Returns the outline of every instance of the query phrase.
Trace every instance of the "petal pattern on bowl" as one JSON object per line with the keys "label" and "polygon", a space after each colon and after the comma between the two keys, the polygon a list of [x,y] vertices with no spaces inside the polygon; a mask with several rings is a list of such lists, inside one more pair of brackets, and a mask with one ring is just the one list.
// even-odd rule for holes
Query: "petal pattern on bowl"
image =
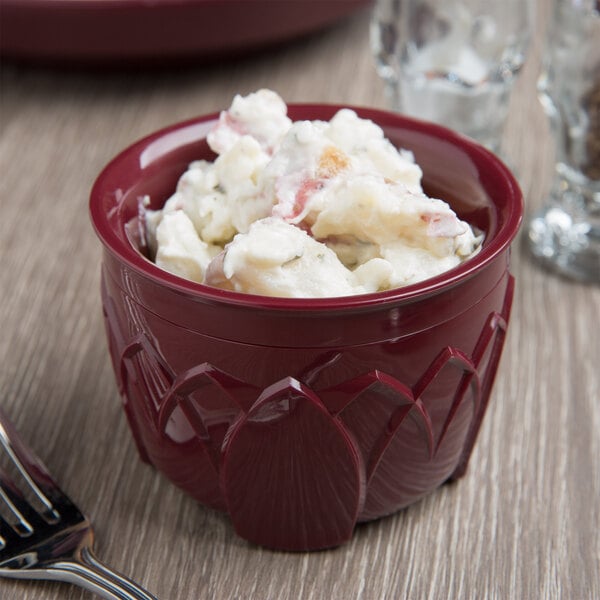
{"label": "petal pattern on bowl", "polygon": [[[375,369],[322,388],[319,379],[345,359],[343,350],[321,354],[296,377],[290,375],[265,387],[241,379],[205,361],[176,374],[148,335],[144,312],[131,296],[131,289],[120,300],[126,315],[118,315],[112,297],[104,296],[104,309],[111,350],[124,400],[125,410],[142,456],[170,476],[172,481],[205,504],[228,512],[239,535],[257,544],[289,550],[315,549],[335,546],[350,538],[356,522],[374,519],[393,512],[417,500],[448,479],[463,474],[484,413],[501,352],[513,294],[513,279],[509,275],[502,290],[502,310],[490,312],[471,352],[451,346],[442,347],[419,376],[409,384],[387,372]],[[392,343],[389,366],[405,359],[404,347],[398,354]],[[128,323],[129,334],[123,333],[120,322]]]}
{"label": "petal pattern on bowl", "polygon": [[250,411],[234,425],[226,443],[222,475],[223,488],[229,512],[237,532],[243,537],[258,544],[293,550],[324,548],[339,545],[351,537],[364,493],[364,470],[354,444],[341,424],[330,415],[314,392],[293,378],[287,378],[265,389]]}
{"label": "petal pattern on bowl", "polygon": [[489,315],[480,335],[476,346],[473,352],[473,362],[481,376],[481,402],[475,415],[458,464],[451,477],[455,479],[460,477],[464,474],[488,404],[492,387],[498,368],[504,344],[514,293],[514,277],[509,274],[507,278],[507,284],[501,312],[493,312]]}

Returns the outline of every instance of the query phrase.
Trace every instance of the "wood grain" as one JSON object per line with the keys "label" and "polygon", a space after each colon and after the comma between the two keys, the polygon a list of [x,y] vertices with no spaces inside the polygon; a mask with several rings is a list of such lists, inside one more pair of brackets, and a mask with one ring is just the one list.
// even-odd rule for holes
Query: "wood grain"
{"label": "wood grain", "polygon": [[[137,458],[120,406],[106,350],[98,293],[100,248],[87,218],[87,197],[95,176],[113,155],[136,139],[167,124],[227,106],[233,94],[270,86],[290,101],[322,101],[386,107],[384,90],[374,71],[368,44],[368,12],[361,13],[326,31],[266,53],[222,65],[134,73],[70,72],[4,63],[1,76],[0,191],[0,402],[64,487],[92,517],[97,531],[97,551],[104,560],[136,579],[163,600],[229,599],[330,600],[425,599],[600,599],[600,289],[568,282],[540,270],[529,258],[521,238],[514,245],[512,270],[518,279],[512,321],[492,400],[466,477],[393,516],[358,528],[352,541],[341,549],[309,554],[276,553],[250,546],[236,536],[226,517],[197,505]],[[540,46],[538,37],[516,91],[505,141],[506,154],[518,171],[529,213],[542,204],[553,165],[547,126],[535,95]],[[62,584],[0,581],[2,599],[84,599],[92,595]],[[541,2],[539,20],[542,24],[547,3]]]}

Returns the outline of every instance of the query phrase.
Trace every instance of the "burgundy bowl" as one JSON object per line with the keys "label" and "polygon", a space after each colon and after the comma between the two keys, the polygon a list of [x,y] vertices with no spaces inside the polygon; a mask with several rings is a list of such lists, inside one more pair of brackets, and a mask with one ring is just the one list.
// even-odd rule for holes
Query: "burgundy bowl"
{"label": "burgundy bowl", "polygon": [[[91,192],[91,218],[103,246],[102,299],[110,352],[125,411],[141,456],[201,503],[229,513],[238,534],[249,541],[275,549],[310,550],[335,546],[349,539],[357,522],[367,521],[398,511],[464,472],[486,408],[504,342],[513,294],[513,278],[509,272],[510,244],[518,231],[523,211],[521,191],[511,173],[494,155],[471,141],[444,128],[383,111],[356,108],[357,113],[378,123],[394,144],[412,150],[423,169],[425,191],[450,203],[461,217],[486,233],[482,252],[451,271],[418,284],[381,293],[330,299],[289,299],[240,294],[187,281],[162,270],[145,257],[136,225],[140,197],[148,195],[157,209],[174,190],[178,179],[192,160],[213,157],[205,137],[219,115],[204,116],[157,132],[120,153],[101,173]],[[326,105],[291,105],[291,119],[330,119],[339,107]]]}

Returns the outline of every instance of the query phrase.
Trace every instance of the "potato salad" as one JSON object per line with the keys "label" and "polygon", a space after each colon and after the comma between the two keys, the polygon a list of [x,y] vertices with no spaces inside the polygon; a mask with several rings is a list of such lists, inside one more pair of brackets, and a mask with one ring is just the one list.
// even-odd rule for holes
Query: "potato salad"
{"label": "potato salad", "polygon": [[398,149],[385,137],[382,128],[349,109],[339,110],[330,121],[290,121],[285,102],[272,90],[260,90],[244,97],[236,95],[229,109],[223,112],[206,140],[218,158],[193,162],[181,177],[175,191],[161,210],[145,210],[146,237],[152,258],[158,266],[174,274],[204,284],[238,292],[281,297],[333,297],[376,292],[416,283],[455,267],[479,251],[483,239],[442,200],[427,196],[421,187],[422,172],[409,151]]}

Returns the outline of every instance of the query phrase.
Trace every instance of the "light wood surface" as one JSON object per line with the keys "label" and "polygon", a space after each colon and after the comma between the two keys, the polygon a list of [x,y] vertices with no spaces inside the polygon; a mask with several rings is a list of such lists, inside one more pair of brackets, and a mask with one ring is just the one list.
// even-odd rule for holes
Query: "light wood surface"
{"label": "light wood surface", "polygon": [[[334,550],[307,554],[278,553],[251,546],[236,536],[227,517],[199,506],[138,459],[123,415],[108,357],[100,309],[99,284],[100,246],[89,223],[86,200],[94,177],[114,154],[140,137],[166,125],[227,106],[233,95],[269,86],[289,101],[320,101],[386,107],[383,86],[375,74],[368,44],[368,12],[362,12],[330,29],[266,53],[225,64],[136,73],[72,72],[3,64],[1,80],[0,197],[0,403],[64,487],[94,521],[99,557],[140,582],[162,600],[233,599],[313,600],[444,599],[557,599],[590,600],[600,598],[600,288],[571,283],[540,270],[528,257],[521,236],[514,246],[512,267],[517,283],[512,319],[501,365],[486,418],[466,477],[395,515],[358,528],[351,543]],[[539,34],[516,90],[504,145],[510,161],[517,168],[529,213],[542,204],[553,165],[546,121],[535,95],[540,49]],[[91,599],[92,595],[64,584],[0,581],[2,600]],[[542,3],[538,19],[541,29],[546,6]]]}

